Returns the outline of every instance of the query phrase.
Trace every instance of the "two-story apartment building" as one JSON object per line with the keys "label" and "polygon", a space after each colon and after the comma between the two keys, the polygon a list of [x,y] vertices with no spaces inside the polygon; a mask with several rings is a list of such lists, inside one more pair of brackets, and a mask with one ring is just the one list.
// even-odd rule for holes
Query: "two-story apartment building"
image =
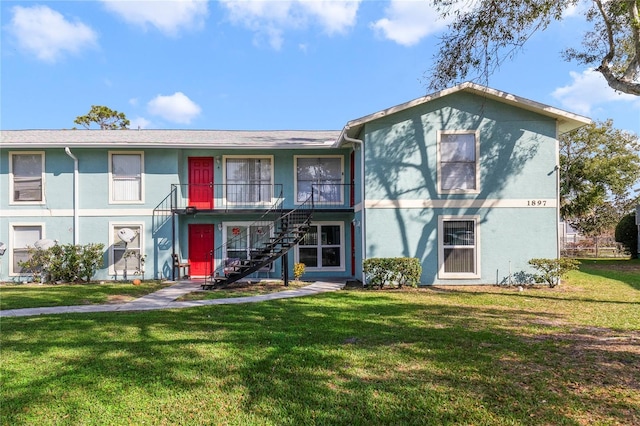
{"label": "two-story apartment building", "polygon": [[[190,276],[201,277],[222,273],[229,259],[249,259],[267,236],[273,240],[279,228],[269,225],[294,212],[307,211],[312,215],[293,245],[281,244],[281,253],[287,251],[287,270],[296,262],[306,263],[306,278],[336,277],[362,279],[362,259],[373,257],[417,257],[422,261],[422,284],[476,284],[501,282],[514,272],[527,271],[529,258],[558,256],[558,135],[588,123],[590,119],[489,88],[466,83],[348,122],[341,131],[89,130],[2,130],[0,157],[0,238],[8,251],[0,258],[0,280],[26,280],[19,262],[26,257],[27,248],[44,239],[77,244],[104,243],[104,267],[97,273],[97,279],[117,279],[141,269],[140,257],[144,257],[145,277],[173,278],[175,257],[190,264]],[[254,273],[264,277],[281,277],[282,262],[262,266]],[[136,237],[125,242],[119,236],[125,228]]]}

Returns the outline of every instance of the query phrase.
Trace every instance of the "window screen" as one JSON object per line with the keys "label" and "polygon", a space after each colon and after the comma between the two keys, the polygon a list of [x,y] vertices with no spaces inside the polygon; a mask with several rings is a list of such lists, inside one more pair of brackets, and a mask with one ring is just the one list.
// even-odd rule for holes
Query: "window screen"
{"label": "window screen", "polygon": [[34,154],[15,154],[11,155],[12,161],[13,191],[13,201],[43,201],[43,180],[42,176],[43,170],[43,155],[39,153]]}
{"label": "window screen", "polygon": [[340,158],[297,158],[297,202],[305,202],[313,193],[315,202],[321,203],[326,202],[342,202],[342,163]]}
{"label": "window screen", "polygon": [[476,143],[474,134],[442,134],[440,144],[440,156],[441,190],[474,190],[477,188],[476,177]]}
{"label": "window screen", "polygon": [[112,201],[138,201],[142,200],[142,190],[141,186],[142,180],[142,158],[140,154],[112,154],[111,160],[112,162]]}
{"label": "window screen", "polygon": [[35,242],[42,238],[42,226],[14,226],[13,229],[12,249],[13,258],[12,269],[14,273],[18,273],[23,272],[18,263],[26,261],[29,259],[28,247],[34,247]]}
{"label": "window screen", "polygon": [[448,221],[443,221],[442,227],[443,233],[442,238],[442,242],[444,250],[444,273],[476,273],[475,256],[475,222],[471,220],[450,220]]}
{"label": "window screen", "polygon": [[239,159],[231,158],[226,160],[226,181],[227,199],[231,202],[237,203],[254,202],[270,202],[272,198],[271,181],[271,160],[267,158],[247,158]]}

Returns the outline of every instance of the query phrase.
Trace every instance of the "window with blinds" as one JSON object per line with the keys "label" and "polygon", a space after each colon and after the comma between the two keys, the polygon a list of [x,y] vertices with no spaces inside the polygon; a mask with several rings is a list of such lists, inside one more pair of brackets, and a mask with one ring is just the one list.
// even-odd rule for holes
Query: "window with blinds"
{"label": "window with blinds", "polygon": [[343,175],[343,163],[341,157],[328,157],[312,158],[300,156],[296,158],[296,202],[304,202],[313,194],[315,203],[342,203],[343,199],[342,183]]}
{"label": "window with blinds", "polygon": [[479,276],[478,260],[477,231],[477,218],[469,218],[439,217],[439,251],[440,263],[439,274],[440,278],[473,278]]}
{"label": "window with blinds", "polygon": [[474,192],[478,190],[477,179],[477,142],[475,133],[444,133],[440,133],[439,148],[439,178],[440,190],[444,192],[454,191],[457,192]]}
{"label": "window with blinds", "polygon": [[12,253],[11,274],[16,275],[22,273],[23,269],[20,265],[20,263],[28,260],[30,256],[29,253],[29,248],[34,246],[35,242],[41,239],[43,235],[42,226],[40,225],[12,225],[12,238],[10,242],[10,246]]}
{"label": "window with blinds", "polygon": [[225,163],[226,191],[228,201],[234,203],[259,203],[261,202],[270,203],[272,199],[272,163],[271,158],[226,158]]}
{"label": "window with blinds", "polygon": [[[247,222],[238,222],[236,223],[225,223],[224,229],[226,233],[226,259],[243,260],[249,259],[252,251],[260,249],[268,235],[264,235],[271,232],[269,226],[257,226]],[[273,267],[273,263],[260,269],[261,272],[270,271]]]}
{"label": "window with blinds", "polygon": [[44,152],[34,152],[32,153],[11,153],[10,156],[12,196],[12,202],[25,203],[33,202],[38,203],[43,201]]}
{"label": "window with blinds", "polygon": [[130,202],[141,202],[143,193],[142,188],[143,166],[143,153],[110,153],[110,177],[111,201],[123,203]]}

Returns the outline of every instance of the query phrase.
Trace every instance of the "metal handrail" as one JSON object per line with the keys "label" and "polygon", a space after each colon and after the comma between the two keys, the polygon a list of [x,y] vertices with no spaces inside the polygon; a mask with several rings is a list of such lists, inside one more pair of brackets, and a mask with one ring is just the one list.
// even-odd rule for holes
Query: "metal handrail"
{"label": "metal handrail", "polygon": [[[245,242],[249,242],[242,248],[247,254],[247,259],[238,259],[238,261],[244,260],[248,261],[252,253],[262,252],[279,243],[282,249],[282,242],[286,236],[303,225],[308,225],[313,211],[313,198],[309,196],[309,199],[295,209],[285,213],[282,209],[282,204],[275,205],[259,219],[243,229],[238,229],[238,233],[226,241],[210,253],[210,273],[205,281],[205,285],[214,281],[216,277],[224,276],[229,248],[238,245],[243,246]],[[254,272],[273,262],[283,255],[286,251],[272,253],[261,261],[253,263],[251,267],[245,270],[244,276]],[[292,245],[298,241],[289,241]],[[303,235],[296,234],[300,239]]]}
{"label": "metal handrail", "polygon": [[311,194],[307,194],[313,198],[315,208],[332,207],[353,207],[354,203],[353,184],[335,183],[313,183],[311,186]]}
{"label": "metal handrail", "polygon": [[283,184],[232,184],[227,183],[223,184],[172,184],[172,192],[175,196],[172,200],[172,210],[183,210],[193,206],[198,210],[223,210],[221,211],[244,209],[269,209],[275,203],[283,197]]}

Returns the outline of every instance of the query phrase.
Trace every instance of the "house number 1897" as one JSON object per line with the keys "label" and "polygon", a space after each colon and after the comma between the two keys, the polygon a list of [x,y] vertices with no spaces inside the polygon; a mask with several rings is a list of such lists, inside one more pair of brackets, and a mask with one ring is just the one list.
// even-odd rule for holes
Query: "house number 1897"
{"label": "house number 1897", "polygon": [[546,200],[527,200],[527,206],[534,207],[542,207],[546,206],[547,202]]}

